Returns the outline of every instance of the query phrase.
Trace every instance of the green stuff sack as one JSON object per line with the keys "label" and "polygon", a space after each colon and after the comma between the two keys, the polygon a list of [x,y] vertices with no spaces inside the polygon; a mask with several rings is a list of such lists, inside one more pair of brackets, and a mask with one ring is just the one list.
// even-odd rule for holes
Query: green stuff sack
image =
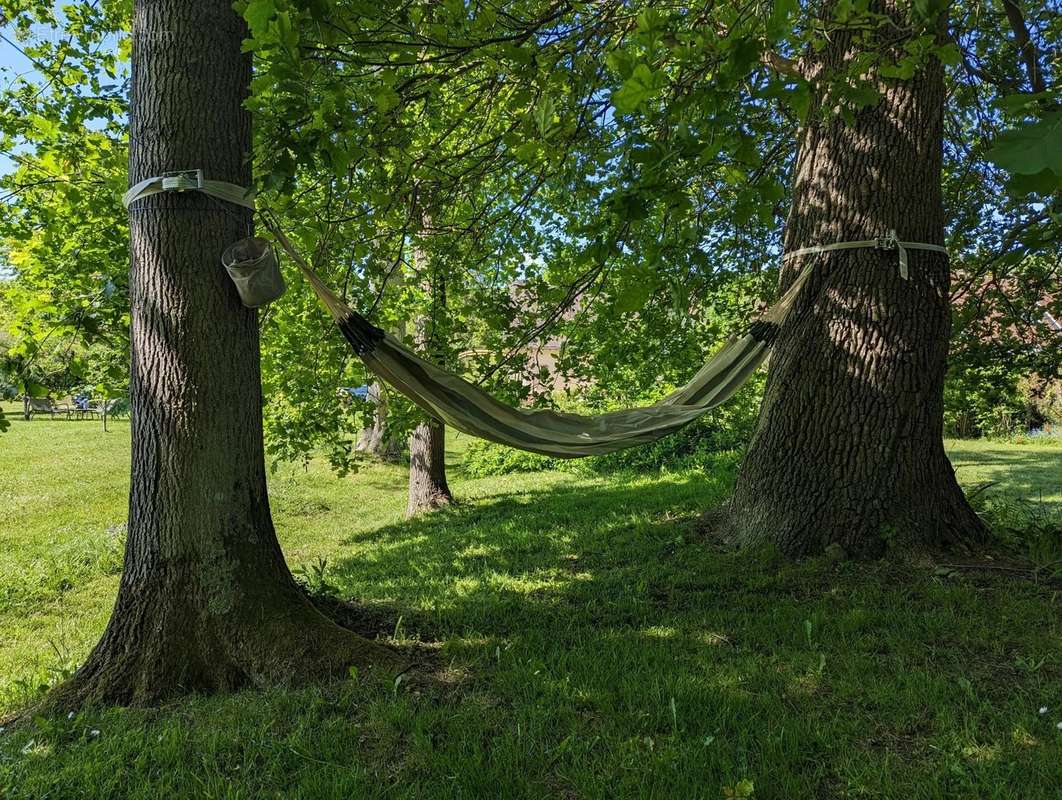
{"label": "green stuff sack", "polygon": [[222,263],[236,287],[243,305],[250,308],[258,308],[266,305],[282,296],[287,289],[274,251],[268,240],[260,238],[245,238],[228,247],[222,255]]}

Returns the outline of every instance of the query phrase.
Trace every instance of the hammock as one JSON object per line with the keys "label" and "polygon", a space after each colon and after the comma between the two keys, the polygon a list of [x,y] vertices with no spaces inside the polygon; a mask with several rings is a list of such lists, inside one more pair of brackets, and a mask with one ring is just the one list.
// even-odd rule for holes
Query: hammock
{"label": "hammock", "polygon": [[[351,345],[370,371],[399,391],[428,414],[468,434],[532,452],[568,458],[598,455],[659,440],[731,398],[763,361],[780,325],[813,267],[809,263],[780,300],[741,336],[729,340],[698,372],[691,381],[654,405],[589,416],[546,410],[519,409],[505,405],[471,383],[414,354],[395,339],[352,310],[326,286],[295,250],[272,216],[263,213],[263,221],[285,251],[298,266]],[[282,294],[285,287],[273,254],[264,240],[246,240],[227,249],[222,259],[245,305],[257,308]],[[256,207],[249,191],[235,184],[206,179],[201,169],[172,172],[138,182],[123,195],[123,205],[166,191],[197,191],[252,210]],[[948,253],[943,245],[899,240],[894,230],[885,237],[818,245],[787,252],[784,259],[848,249],[873,248],[897,253],[901,278],[908,279],[908,249]]]}
{"label": "hammock", "polygon": [[572,458],[597,455],[652,442],[678,430],[733,396],[763,361],[779,325],[811,271],[811,265],[803,271],[781,299],[741,336],[732,338],[684,385],[654,405],[587,416],[549,410],[521,409],[506,405],[466,380],[414,354],[393,337],[350,308],[325,285],[276,226],[268,226],[284,250],[299,267],[357,355],[371,372],[397,390],[428,414],[464,433],[520,449],[555,457]]}

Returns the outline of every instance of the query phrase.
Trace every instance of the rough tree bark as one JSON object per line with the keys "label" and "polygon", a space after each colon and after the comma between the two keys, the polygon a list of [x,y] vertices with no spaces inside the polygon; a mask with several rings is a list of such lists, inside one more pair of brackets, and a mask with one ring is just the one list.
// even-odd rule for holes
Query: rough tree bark
{"label": "rough tree bark", "polygon": [[[742,544],[772,543],[791,556],[808,555],[838,544],[851,556],[869,557],[881,554],[891,540],[915,547],[961,546],[983,536],[983,526],[961,492],[943,448],[943,383],[950,325],[948,258],[943,254],[910,250],[910,281],[900,278],[896,251],[861,249],[788,259],[781,278],[783,289],[812,258],[817,267],[775,342],[759,424],[738,477],[727,524],[729,536]],[[817,244],[874,238],[894,229],[901,240],[943,245],[944,227],[941,182],[944,87],[942,67],[934,58],[914,79],[884,84],[882,102],[857,114],[853,126],[820,111],[824,100],[819,96],[799,137],[792,205],[785,233],[786,252]],[[825,50],[805,57],[801,68],[813,81],[839,69],[854,53],[851,34],[835,30]],[[890,1],[871,4],[898,18],[902,3]],[[896,45],[897,28],[883,31]]]}
{"label": "rough tree bark", "polygon": [[[453,496],[447,482],[445,458],[445,427],[443,423],[433,418],[416,426],[409,438],[410,463],[407,512],[408,518],[420,513],[436,510],[453,503]],[[422,347],[430,348],[430,344],[424,331],[429,327],[423,324],[418,335]]]}
{"label": "rough tree bark", "polygon": [[[180,692],[285,683],[345,671],[350,665],[395,664],[392,652],[332,623],[308,601],[293,580],[277,542],[269,510],[263,458],[257,314],[242,307],[218,260],[224,247],[249,233],[251,214],[194,192],[161,194],[137,202],[130,208],[130,248],[132,459],[128,535],[123,574],[109,626],[84,665],[51,699],[59,707],[93,703],[146,704]],[[227,0],[138,0],[134,7],[130,149],[130,183],[176,169],[203,168],[206,177],[248,186],[250,182],[251,119],[242,106],[250,84],[250,57],[240,53],[245,25]]]}
{"label": "rough tree bark", "polygon": [[413,516],[422,512],[434,510],[452,503],[453,497],[447,483],[445,463],[445,425],[435,420],[430,420],[417,426],[410,436],[410,466],[407,516]]}
{"label": "rough tree bark", "polygon": [[[410,465],[407,513],[409,517],[446,506],[454,501],[447,481],[445,459],[445,426],[438,420],[431,419],[415,427],[409,439]],[[439,360],[445,357],[445,348],[439,333],[439,324],[445,313],[446,305],[446,285],[441,275],[435,275],[430,280],[428,288],[432,298],[432,310],[430,318],[426,315],[417,321],[415,335],[417,347],[428,357]],[[427,268],[427,255],[415,244],[412,257],[419,270]],[[431,223],[425,214],[420,221],[422,230]]]}

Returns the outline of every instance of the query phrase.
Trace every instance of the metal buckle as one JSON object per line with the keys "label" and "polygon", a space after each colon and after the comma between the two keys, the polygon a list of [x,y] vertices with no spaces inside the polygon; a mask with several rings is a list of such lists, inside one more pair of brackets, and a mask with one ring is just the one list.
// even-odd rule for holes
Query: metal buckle
{"label": "metal buckle", "polygon": [[163,173],[161,177],[162,181],[161,184],[163,191],[174,191],[201,190],[203,187],[203,174],[202,169],[197,169],[193,170],[182,170]]}
{"label": "metal buckle", "polygon": [[899,246],[899,242],[896,233],[893,229],[885,236],[875,238],[875,248],[883,250],[896,250]]}

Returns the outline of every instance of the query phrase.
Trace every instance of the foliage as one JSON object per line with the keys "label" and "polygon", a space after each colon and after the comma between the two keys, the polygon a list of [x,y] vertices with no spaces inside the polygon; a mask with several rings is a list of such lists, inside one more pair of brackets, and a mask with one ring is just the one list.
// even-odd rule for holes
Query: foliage
{"label": "foliage", "polygon": [[960,370],[953,365],[946,379],[944,398],[945,407],[944,418],[946,435],[962,438],[981,436],[996,438],[1011,435],[1025,424],[1025,406],[1017,386],[1019,374],[1002,362],[993,361],[978,367],[969,367]]}
{"label": "foliage", "polygon": [[544,455],[521,450],[480,439],[474,439],[469,444],[462,463],[462,471],[471,478],[478,478],[512,474],[564,469],[564,460]]}
{"label": "foliage", "polygon": [[7,332],[13,339],[4,353],[5,372],[22,393],[59,394],[73,387],[90,385],[99,396],[121,394],[127,381],[128,324],[126,216],[119,199],[125,187],[125,70],[123,58],[130,40],[117,34],[128,25],[129,2],[73,2],[60,8],[50,3],[23,4],[10,18],[20,54],[34,70],[10,74],[10,82],[0,94],[0,149],[16,166],[0,179],[0,261],[15,273],[2,295]]}
{"label": "foliage", "polygon": [[958,271],[953,280],[953,327],[945,394],[945,424],[949,435],[964,436],[978,435],[1001,436],[1036,427],[1044,421],[1036,395],[1062,376],[1062,337],[1047,324],[1044,311],[1058,313],[1062,298],[1055,293],[1062,261],[1045,250],[1039,255],[1022,257],[1011,269],[1000,267],[995,256],[985,256],[983,262],[971,258],[972,267]]}
{"label": "foliage", "polygon": [[[755,427],[762,390],[762,381],[754,380],[728,403],[711,411],[681,430],[654,443],[599,456],[579,459],[559,459],[521,451],[505,446],[481,440],[472,440],[464,455],[463,468],[469,476],[478,477],[547,470],[557,470],[579,474],[601,474],[620,473],[651,474],[697,470],[708,472],[731,472]],[[570,409],[584,413],[589,409]]]}
{"label": "foliage", "polygon": [[[824,559],[795,564],[761,554],[740,554],[715,546],[698,525],[699,514],[725,497],[726,480],[702,473],[600,478],[554,473],[475,480],[451,477],[465,502],[434,517],[405,522],[405,470],[373,464],[353,479],[337,480],[325,462],[304,468],[284,468],[270,480],[271,501],[283,547],[293,566],[342,600],[356,599],[362,618],[437,680],[393,684],[364,675],[328,686],[192,697],[155,709],[90,710],[26,723],[0,734],[0,795],[13,798],[267,796],[448,798],[455,797],[643,796],[724,798],[723,789],[752,785],[760,800],[833,796],[1054,798],[1062,778],[1058,658],[1062,644],[1054,588],[995,569],[943,575],[920,560],[849,565]],[[0,532],[2,573],[15,585],[53,550],[71,553],[124,518],[130,440],[125,422],[106,435],[94,424],[15,421],[0,450]],[[118,582],[108,563],[87,567],[65,557],[55,561],[55,578],[71,575],[70,588],[0,613],[0,695],[6,708],[81,663],[106,624]],[[997,480],[1000,493],[1030,496],[1029,480],[1041,477],[1045,503],[1062,504],[1057,454],[1036,449],[974,442],[950,448],[964,483]]]}
{"label": "foliage", "polygon": [[[1034,4],[1021,7],[1026,38],[997,4],[954,3],[948,38],[935,35],[942,2],[916,2],[902,19],[903,47],[875,47],[880,28],[895,25],[864,2],[834,3],[817,12],[796,2],[667,6],[656,3],[365,3],[348,0],[241,0],[256,70],[250,106],[255,116],[255,163],[261,198],[316,266],[359,310],[412,343],[418,322],[427,325],[434,355],[512,402],[552,403],[551,396],[529,397],[524,345],[553,337],[565,340],[561,370],[590,386],[581,403],[635,402],[660,383],[681,383],[721,338],[743,325],[772,290],[790,179],[793,134],[809,110],[809,81],[798,56],[840,32],[853,35],[856,56],[833,73],[814,76],[832,100],[819,111],[850,119],[879,98],[880,81],[909,78],[935,56],[948,70],[949,99],[944,187],[962,290],[953,372],[967,388],[992,359],[1013,365],[1037,352],[1031,341],[968,358],[966,344],[986,301],[1001,326],[1027,326],[1059,261],[1058,190],[1049,180],[1058,145],[1049,135],[1058,113],[1049,44],[1059,33],[1058,15]],[[38,69],[11,83],[0,123],[3,150],[18,153],[19,171],[3,179],[10,196],[0,215],[7,260],[21,260],[8,373],[27,374],[44,339],[78,340],[68,371],[105,391],[120,391],[127,326],[124,215],[115,201],[124,185],[124,121],[129,1],[4,4],[9,29]],[[372,409],[335,403],[336,386],[358,386],[369,378],[330,331],[298,277],[291,290],[263,319],[266,438],[273,461],[305,459],[320,449],[340,473],[352,468],[351,443]],[[417,421],[418,412],[394,397],[391,422],[399,435]]]}
{"label": "foliage", "polygon": [[[264,63],[260,113],[304,120],[298,128],[273,124],[263,159],[282,153],[266,184],[288,186],[334,170],[337,150],[347,175],[357,173],[363,216],[394,252],[395,232],[419,227],[418,207],[387,187],[429,197],[457,197],[479,211],[463,220],[464,205],[450,201],[432,220],[463,231],[470,221],[511,204],[537,223],[521,240],[529,271],[521,277],[522,308],[499,302],[499,283],[483,296],[496,305],[491,328],[470,327],[474,315],[451,314],[451,329],[475,333],[462,344],[493,357],[506,340],[489,331],[537,330],[564,339],[561,371],[589,386],[578,402],[626,402],[662,382],[680,382],[718,339],[748,319],[756,300],[769,295],[774,272],[762,268],[776,251],[792,131],[807,109],[807,80],[780,53],[795,53],[837,28],[865,26],[866,35],[885,22],[861,4],[840,4],[820,29],[801,17],[798,5],[784,2],[745,16],[715,8],[716,29],[694,26],[699,9],[664,9],[651,5],[556,8],[514,3],[507,18],[474,6],[385,6],[374,17],[361,8],[337,32],[325,24],[322,6],[272,1],[248,5],[255,53]],[[992,307],[1004,327],[1040,304],[1044,294],[1015,296],[1014,286],[1045,285],[1028,279],[1053,261],[1059,238],[1050,205],[1003,192],[1008,176],[985,157],[1008,142],[1002,131],[1050,99],[1027,94],[1012,45],[993,46],[976,7],[959,7],[955,41],[937,43],[929,25],[941,4],[918,5],[910,21],[912,37],[899,55],[867,50],[827,81],[843,116],[877,101],[873,77],[909,78],[933,55],[946,63],[958,102],[949,135],[946,189],[955,220],[952,238],[978,302],[969,314],[982,312],[986,292],[999,295]],[[470,160],[450,149],[451,138],[474,151],[479,140],[497,145],[488,158]],[[471,262],[505,262],[472,233]],[[420,245],[433,255],[453,249],[454,237],[430,235]],[[525,399],[521,380],[498,386],[498,373],[488,386],[513,400]],[[1035,41],[1049,40],[1051,17],[1029,15]],[[296,62],[308,53],[327,66],[309,78]],[[453,100],[478,95],[477,115],[470,129],[466,106]],[[507,78],[502,93],[483,92],[499,74]],[[497,46],[507,34],[521,41],[520,48]],[[487,366],[485,358],[468,366],[475,377]],[[959,365],[970,377],[985,364]],[[523,185],[496,179],[522,173]],[[1040,265],[1022,255],[1044,251]],[[341,77],[358,68],[358,85]],[[381,253],[364,263],[389,262]]]}
{"label": "foliage", "polygon": [[1025,400],[1026,406],[1035,418],[1033,422],[1033,430],[1040,430],[1042,435],[1051,434],[1057,435],[1062,433],[1062,379],[1047,379],[1035,374],[1019,380],[1018,388]]}

